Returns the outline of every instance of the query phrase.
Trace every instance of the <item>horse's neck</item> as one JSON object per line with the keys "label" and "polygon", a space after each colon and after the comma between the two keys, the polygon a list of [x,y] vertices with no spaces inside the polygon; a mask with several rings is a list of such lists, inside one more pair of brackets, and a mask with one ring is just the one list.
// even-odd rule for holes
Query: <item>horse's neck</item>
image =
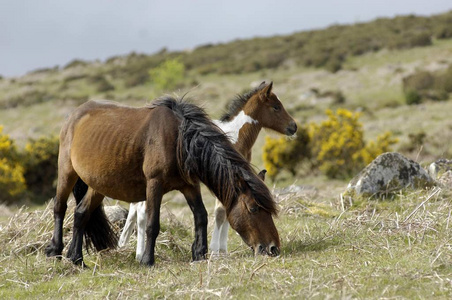
{"label": "horse's neck", "polygon": [[242,111],[230,121],[222,122],[218,120],[215,122],[227,135],[234,146],[246,159],[251,160],[251,149],[255,142],[262,127],[258,121],[245,114],[242,109]]}

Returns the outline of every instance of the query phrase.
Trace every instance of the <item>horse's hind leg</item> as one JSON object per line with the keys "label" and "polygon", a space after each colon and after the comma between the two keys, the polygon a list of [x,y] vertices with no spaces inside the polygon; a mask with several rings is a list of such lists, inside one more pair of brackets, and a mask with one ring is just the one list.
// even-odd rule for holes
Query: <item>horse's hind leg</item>
{"label": "horse's hind leg", "polygon": [[45,250],[47,257],[56,256],[60,256],[64,247],[63,242],[63,223],[65,215],[67,208],[67,201],[72,189],[76,182],[78,175],[72,170],[66,172],[60,168],[59,171],[57,189],[56,195],[54,199],[54,231],[52,239],[50,243]]}
{"label": "horse's hind leg", "polygon": [[94,189],[89,188],[87,193],[81,202],[76,206],[74,216],[73,234],[73,238],[70,245],[67,253],[67,257],[75,264],[84,265],[83,260],[82,250],[83,242],[83,236],[85,232],[85,229],[89,221],[91,214],[101,203],[105,195],[100,194],[93,190]]}
{"label": "horse's hind leg", "polygon": [[184,194],[184,195],[189,206],[192,211],[194,216],[195,234],[195,240],[192,246],[192,258],[194,261],[201,260],[206,258],[207,250],[207,226],[208,222],[207,213],[201,196],[200,189],[199,185],[197,186],[188,187],[180,191]]}

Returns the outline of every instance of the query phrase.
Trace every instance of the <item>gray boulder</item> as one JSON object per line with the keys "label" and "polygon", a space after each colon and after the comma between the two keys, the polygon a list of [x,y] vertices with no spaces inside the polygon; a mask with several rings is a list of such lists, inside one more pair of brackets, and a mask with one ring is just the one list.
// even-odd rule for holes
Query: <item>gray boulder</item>
{"label": "gray boulder", "polygon": [[124,226],[125,223],[128,215],[128,210],[125,208],[119,205],[107,205],[105,206],[104,207],[105,213],[107,217],[112,224],[116,224],[120,227]]}
{"label": "gray boulder", "polygon": [[398,153],[392,152],[388,152],[379,156],[350,181],[346,191],[343,196],[355,197],[356,196],[362,196],[366,197],[373,196],[380,196],[407,188],[422,188],[435,185],[435,181],[431,177],[419,164],[409,159]]}

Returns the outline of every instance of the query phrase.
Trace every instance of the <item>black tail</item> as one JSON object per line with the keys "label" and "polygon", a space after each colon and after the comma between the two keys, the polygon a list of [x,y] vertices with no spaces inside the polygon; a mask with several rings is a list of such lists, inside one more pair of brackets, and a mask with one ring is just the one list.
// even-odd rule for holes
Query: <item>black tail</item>
{"label": "black tail", "polygon": [[[85,245],[87,250],[95,248],[98,251],[104,250],[109,248],[113,249],[117,247],[118,243],[118,238],[117,234],[113,229],[111,224],[107,217],[103,208],[102,202],[91,214],[88,222],[85,228],[84,234],[85,236]],[[73,192],[77,205],[81,202],[88,190],[88,185],[79,178],[76,183],[73,189]]]}

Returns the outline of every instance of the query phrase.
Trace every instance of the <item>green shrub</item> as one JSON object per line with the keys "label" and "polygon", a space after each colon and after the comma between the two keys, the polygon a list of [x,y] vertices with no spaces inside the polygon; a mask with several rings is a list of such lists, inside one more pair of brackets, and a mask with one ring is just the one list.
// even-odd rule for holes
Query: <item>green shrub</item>
{"label": "green shrub", "polygon": [[24,89],[19,90],[15,93],[0,100],[0,109],[11,108],[22,106],[29,106],[41,103],[54,99],[55,97],[53,94],[34,87],[28,87]]}
{"label": "green shrub", "polygon": [[418,91],[429,89],[433,87],[434,85],[435,79],[433,75],[429,72],[427,71],[419,71],[415,73],[404,78],[403,79],[403,91],[407,91],[411,90]]}
{"label": "green shrub", "polygon": [[436,89],[441,90],[447,93],[452,93],[452,65],[450,65],[445,72],[440,72],[436,75],[435,86]]}
{"label": "green shrub", "polygon": [[339,58],[335,57],[330,59],[329,59],[327,63],[325,63],[325,69],[333,73],[335,73],[342,69],[342,62]]}
{"label": "green shrub", "polygon": [[144,71],[146,72],[142,72],[134,74],[126,78],[124,82],[125,87],[129,88],[137,86],[142,85],[148,82],[149,78],[149,74],[148,71]]}
{"label": "green shrub", "polygon": [[96,87],[97,92],[101,92],[99,93],[110,91],[115,89],[115,87],[106,79],[104,75],[100,74],[99,74],[89,77],[88,82],[97,86]]}
{"label": "green shrub", "polygon": [[452,24],[448,24],[450,25],[441,25],[434,29],[434,36],[438,39],[448,39],[452,38]]}
{"label": "green shrub", "polygon": [[64,84],[70,83],[70,82],[79,80],[84,79],[88,77],[88,74],[82,73],[78,73],[76,74],[72,74],[65,77],[64,76],[63,83]]}
{"label": "green shrub", "polygon": [[427,32],[423,31],[425,32],[421,32],[413,34],[412,34],[406,38],[407,40],[408,48],[419,47],[428,46],[432,44],[431,37],[431,32]]}
{"label": "green shrub", "polygon": [[51,136],[49,137],[42,137],[35,140],[33,139],[28,142],[25,147],[24,158],[24,175],[28,190],[31,194],[29,198],[35,202],[43,202],[55,195],[55,186],[54,184],[57,178],[59,140],[57,136]]}
{"label": "green shrub", "polygon": [[424,144],[427,134],[423,131],[419,131],[421,132],[414,133],[410,133],[408,136],[408,143],[400,147],[402,151],[407,152],[419,151],[419,150]]}
{"label": "green shrub", "polygon": [[405,96],[406,104],[416,104],[420,103],[425,99],[439,101],[447,100],[450,96],[448,94],[452,92],[452,66],[444,71],[438,71],[433,73],[425,71],[419,71],[403,79],[403,89]]}
{"label": "green shrub", "polygon": [[82,66],[82,67],[88,65],[89,63],[85,61],[79,59],[75,59],[71,61],[70,62],[62,68],[67,69],[75,67]]}
{"label": "green shrub", "polygon": [[413,90],[409,90],[404,93],[405,97],[405,101],[408,105],[412,105],[419,104],[422,102],[422,99],[420,95],[417,91]]}
{"label": "green shrub", "polygon": [[164,62],[157,67],[150,70],[149,75],[151,80],[155,85],[157,89],[164,90],[168,90],[176,88],[181,83],[184,78],[185,72],[185,67],[183,63],[178,59],[169,59]]}

